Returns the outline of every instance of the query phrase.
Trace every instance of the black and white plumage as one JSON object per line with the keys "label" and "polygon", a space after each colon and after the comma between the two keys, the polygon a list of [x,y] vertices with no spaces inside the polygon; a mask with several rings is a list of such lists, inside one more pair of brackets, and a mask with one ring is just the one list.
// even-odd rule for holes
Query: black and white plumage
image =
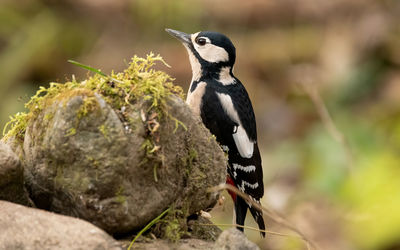
{"label": "black and white plumage", "polygon": [[[205,31],[192,34],[188,34],[166,28],[167,32],[181,41],[188,52],[193,75],[187,98],[187,102],[195,114],[199,115],[207,128],[215,135],[217,140],[228,155],[227,183],[235,185],[239,189],[249,195],[254,201],[259,202],[264,193],[261,159],[257,143],[257,136],[255,116],[247,91],[240,81],[232,73],[236,57],[235,47],[225,35],[215,32]],[[261,230],[265,228],[262,213],[247,203],[240,197],[230,193],[234,201],[235,209],[235,223],[243,226],[248,208]]]}

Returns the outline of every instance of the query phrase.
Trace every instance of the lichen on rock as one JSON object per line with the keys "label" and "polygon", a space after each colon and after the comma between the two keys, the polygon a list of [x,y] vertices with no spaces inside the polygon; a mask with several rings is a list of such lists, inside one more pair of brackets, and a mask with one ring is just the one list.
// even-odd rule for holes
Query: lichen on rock
{"label": "lichen on rock", "polygon": [[129,66],[124,72],[107,75],[97,74],[84,81],[78,81],[74,78],[66,83],[51,83],[49,88],[41,88],[26,106],[30,112],[16,116],[4,138],[18,154],[23,164],[25,181],[31,198],[37,207],[63,214],[82,218],[89,221],[112,234],[128,233],[141,228],[167,208],[172,206],[183,211],[182,218],[207,208],[215,204],[218,194],[207,193],[206,189],[224,181],[226,174],[226,159],[221,149],[208,130],[204,127],[199,118],[194,116],[182,99],[183,95],[181,88],[173,85],[172,80],[165,72],[155,70],[151,67],[157,62],[163,62],[161,57],[150,54],[146,59],[134,57]]}

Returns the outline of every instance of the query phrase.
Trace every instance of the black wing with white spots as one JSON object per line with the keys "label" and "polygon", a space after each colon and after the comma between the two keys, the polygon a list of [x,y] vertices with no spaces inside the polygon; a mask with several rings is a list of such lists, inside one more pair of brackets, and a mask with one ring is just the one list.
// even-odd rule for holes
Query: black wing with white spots
{"label": "black wing with white spots", "polygon": [[[249,98],[247,92],[241,83],[238,80],[237,83],[229,86],[219,86],[215,84],[209,84],[206,88],[206,92],[203,97],[201,111],[201,118],[208,129],[216,136],[217,140],[228,153],[229,159],[228,173],[237,188],[249,195],[254,201],[258,202],[264,193],[263,178],[261,159],[256,139],[257,139],[256,123],[253,109]],[[261,229],[265,229],[264,223],[262,215],[259,211],[252,207],[238,196],[235,201],[236,219],[237,224],[243,225],[246,216],[247,208],[249,208],[253,216]],[[252,143],[253,150],[250,157],[243,157],[240,153],[238,149],[240,143],[250,144],[247,139]],[[239,126],[242,126],[248,138],[244,139],[234,140],[234,135],[237,131]],[[219,98],[220,94],[225,95],[229,95],[230,98]],[[233,106],[233,110],[228,108]],[[224,103],[229,101],[233,103]]]}

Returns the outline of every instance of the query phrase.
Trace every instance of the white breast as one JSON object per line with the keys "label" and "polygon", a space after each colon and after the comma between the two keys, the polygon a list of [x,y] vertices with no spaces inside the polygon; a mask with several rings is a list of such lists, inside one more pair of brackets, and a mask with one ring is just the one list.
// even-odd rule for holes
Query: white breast
{"label": "white breast", "polygon": [[189,57],[190,63],[192,70],[192,82],[197,81],[200,79],[201,75],[201,65],[198,60],[193,53],[190,48],[186,45],[184,45],[187,50]]}
{"label": "white breast", "polygon": [[204,94],[205,90],[207,84],[204,82],[199,82],[196,87],[196,89],[192,92],[190,92],[191,86],[190,86],[186,101],[186,102],[190,107],[193,113],[199,116],[200,116],[200,113],[202,98]]}

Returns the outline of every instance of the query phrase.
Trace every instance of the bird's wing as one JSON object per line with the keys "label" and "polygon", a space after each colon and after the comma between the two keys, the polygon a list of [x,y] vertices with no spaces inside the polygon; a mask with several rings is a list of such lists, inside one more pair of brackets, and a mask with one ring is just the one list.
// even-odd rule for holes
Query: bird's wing
{"label": "bird's wing", "polygon": [[[229,171],[239,189],[257,199],[262,198],[264,191],[261,159],[257,143],[257,134],[255,117],[251,102],[246,90],[240,82],[237,83],[239,84],[231,85],[229,90],[224,93],[217,93],[219,99],[224,110],[231,119],[236,122],[237,125],[232,132],[233,140],[237,150],[230,148],[229,159],[230,166]],[[233,145],[229,145],[231,148]]]}
{"label": "bird's wing", "polygon": [[217,93],[217,95],[225,112],[229,117],[233,121],[237,124],[234,128],[232,132],[232,136],[234,140],[237,149],[241,156],[245,158],[251,158],[253,154],[254,148],[254,141],[250,139],[248,134],[239,117],[238,111],[236,108],[230,95],[222,93]]}
{"label": "bird's wing", "polygon": [[239,116],[242,125],[248,136],[251,141],[255,142],[257,141],[257,137],[256,122],[253,108],[250,99],[246,90],[239,80],[237,80],[237,84],[230,86],[229,92],[233,101],[233,105]]}
{"label": "bird's wing", "polygon": [[263,179],[263,175],[260,155],[257,143],[255,143],[253,156],[250,158],[242,158],[239,154],[235,154],[229,153],[229,166],[228,170],[229,174],[233,179],[236,186],[243,192],[250,195],[253,199],[259,199],[263,196],[264,192]]}

